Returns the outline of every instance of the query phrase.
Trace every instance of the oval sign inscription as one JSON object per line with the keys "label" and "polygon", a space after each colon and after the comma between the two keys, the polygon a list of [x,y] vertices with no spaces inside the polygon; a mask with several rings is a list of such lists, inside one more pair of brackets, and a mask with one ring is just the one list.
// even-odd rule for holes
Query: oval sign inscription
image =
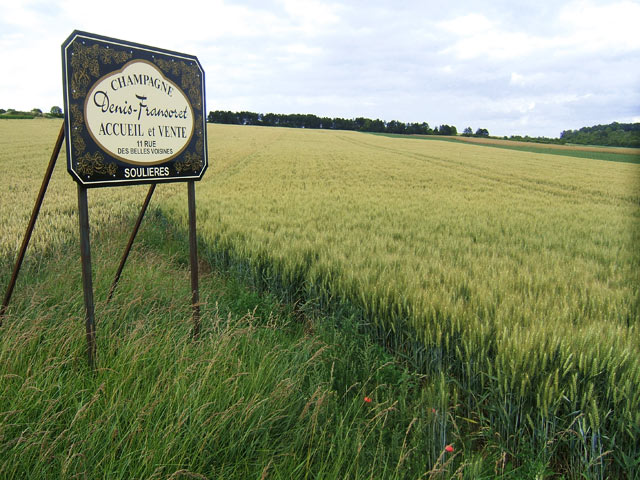
{"label": "oval sign inscription", "polygon": [[101,148],[114,157],[125,162],[138,165],[153,165],[168,161],[180,154],[190,142],[194,132],[194,118],[192,106],[185,94],[175,83],[165,77],[155,65],[145,60],[133,60],[123,66],[121,70],[109,73],[97,81],[87,95],[84,107],[86,124],[90,135]]}

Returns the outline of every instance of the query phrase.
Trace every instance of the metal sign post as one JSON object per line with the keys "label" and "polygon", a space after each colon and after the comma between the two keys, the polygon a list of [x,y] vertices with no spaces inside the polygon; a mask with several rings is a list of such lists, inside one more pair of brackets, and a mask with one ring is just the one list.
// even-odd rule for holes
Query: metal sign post
{"label": "metal sign post", "polygon": [[91,368],[95,366],[97,346],[90,245],[90,227],[86,189],[96,187],[147,184],[151,185],[108,295],[111,299],[137,232],[157,183],[172,182],[187,182],[188,198],[193,330],[193,336],[198,337],[200,329],[196,217],[195,181],[200,180],[208,167],[205,104],[204,70],[195,56],[78,31],[74,31],[62,45],[62,60],[65,118],[40,190],[0,312],[0,327],[8,305],[63,139],[66,139],[67,170],[77,183],[82,280],[86,314],[85,321],[88,361]]}
{"label": "metal sign post", "polygon": [[85,318],[85,322],[88,362],[92,369],[95,363],[96,347],[94,301],[91,263],[90,242],[89,221],[87,195],[87,189],[79,183],[77,187],[78,193],[78,204],[81,258],[83,291],[86,311]]}
{"label": "metal sign post", "polygon": [[189,229],[190,260],[192,296],[193,338],[198,337],[200,329],[200,312],[199,295],[198,272],[197,244],[196,225],[196,212],[195,189],[195,183],[191,181],[187,183],[188,193]]}
{"label": "metal sign post", "polygon": [[195,181],[200,180],[208,167],[206,129],[204,72],[198,59],[194,56],[79,31],[74,31],[62,45],[63,81],[68,172],[78,184],[78,200],[83,286],[86,311],[85,321],[89,364],[94,366],[96,350],[95,324],[87,200],[87,188],[152,183],[109,292],[107,302],[111,299],[137,232],[157,183],[183,181],[188,187],[189,233],[191,273],[193,336],[197,338],[200,328],[200,318],[195,201]]}

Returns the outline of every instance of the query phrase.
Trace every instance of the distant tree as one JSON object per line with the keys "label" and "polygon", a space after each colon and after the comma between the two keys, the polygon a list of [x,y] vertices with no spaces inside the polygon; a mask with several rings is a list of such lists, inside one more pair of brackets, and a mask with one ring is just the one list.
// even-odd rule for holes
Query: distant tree
{"label": "distant tree", "polygon": [[318,128],[325,129],[332,129],[333,127],[333,121],[331,118],[327,117],[321,117],[320,122],[320,127]]}
{"label": "distant tree", "polygon": [[2,114],[6,113],[6,110],[1,108],[0,109],[0,114]]}
{"label": "distant tree", "polygon": [[488,137],[489,135],[489,133],[487,129],[482,128],[478,128],[475,133],[476,136]]}
{"label": "distant tree", "polygon": [[60,106],[52,106],[50,110],[49,115],[56,118],[60,118],[63,117],[63,112]]}
{"label": "distant tree", "polygon": [[370,126],[371,121],[369,119],[362,117],[356,117],[354,121],[355,126],[356,130],[361,131],[368,131],[367,126]]}
{"label": "distant tree", "polygon": [[240,124],[245,125],[258,125],[258,114],[256,113],[245,111],[243,111],[238,114]]}
{"label": "distant tree", "polygon": [[406,133],[412,135],[420,134],[422,133],[421,129],[421,125],[418,123],[410,123],[406,125]]}
{"label": "distant tree", "polygon": [[371,122],[371,132],[381,133],[385,131],[385,123],[383,120],[377,119],[372,121]]}
{"label": "distant tree", "polygon": [[470,136],[474,133],[473,132],[471,127],[466,127],[463,132],[463,135],[466,136]]}
{"label": "distant tree", "polygon": [[278,126],[279,124],[279,118],[276,114],[270,113],[268,113],[263,116],[263,125],[270,126]]}
{"label": "distant tree", "polygon": [[427,135],[432,134],[433,131],[431,129],[428,123],[427,122],[423,122],[419,124],[417,123],[412,125],[415,129],[417,134]]}
{"label": "distant tree", "polygon": [[37,116],[42,116],[42,110],[38,108],[33,108],[30,112],[32,115]]}
{"label": "distant tree", "polygon": [[402,134],[404,134],[406,130],[406,125],[402,122],[397,121],[395,120],[391,120],[391,121],[387,123],[386,130],[387,133]]}
{"label": "distant tree", "polygon": [[234,113],[230,111],[214,111],[209,113],[207,120],[212,123],[232,124],[236,124],[240,123],[238,114]]}
{"label": "distant tree", "polygon": [[341,118],[334,118],[333,124],[334,124],[333,128],[337,130],[356,130],[356,125],[354,120]]}
{"label": "distant tree", "polygon": [[306,114],[305,117],[304,124],[306,128],[310,128],[317,129],[321,128],[322,121],[321,118],[315,115],[311,114]]}
{"label": "distant tree", "polygon": [[446,124],[444,124],[440,126],[439,130],[439,134],[442,135],[453,136],[457,135],[457,130],[455,126],[450,126]]}

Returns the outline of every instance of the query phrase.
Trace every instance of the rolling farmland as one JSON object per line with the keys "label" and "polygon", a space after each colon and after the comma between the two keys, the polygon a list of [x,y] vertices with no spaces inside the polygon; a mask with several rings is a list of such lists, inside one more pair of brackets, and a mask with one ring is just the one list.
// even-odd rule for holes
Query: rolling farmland
{"label": "rolling farmland", "polygon": [[[444,374],[456,382],[455,419],[482,444],[482,435],[500,437],[505,451],[520,452],[525,444],[539,450],[556,443],[557,463],[599,479],[616,472],[631,472],[639,453],[640,419],[640,165],[509,150],[471,144],[384,137],[352,132],[209,125],[210,169],[197,187],[199,232],[203,246],[200,256],[239,274],[244,279],[314,311],[344,312],[358,318],[366,331],[412,367],[428,375]],[[16,251],[33,202],[23,194],[40,182],[45,165],[31,166],[31,158],[41,150],[49,152],[60,123],[43,121],[38,126],[0,122],[2,177],[0,227],[0,264],[6,272]],[[75,186],[60,165],[33,238],[35,252],[47,252],[76,235]],[[105,228],[117,218],[134,215],[146,188],[98,189],[89,193],[93,229]],[[186,226],[186,205],[179,185],[160,185],[154,200],[166,220]],[[13,146],[21,134],[30,139]]]}

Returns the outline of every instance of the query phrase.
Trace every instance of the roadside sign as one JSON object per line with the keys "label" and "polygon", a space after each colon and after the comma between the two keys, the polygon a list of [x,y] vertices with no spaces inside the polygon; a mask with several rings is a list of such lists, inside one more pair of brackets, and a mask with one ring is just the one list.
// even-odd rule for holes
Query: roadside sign
{"label": "roadside sign", "polygon": [[200,180],[208,167],[206,128],[204,72],[197,58],[194,56],[79,31],[74,31],[62,45],[67,167],[74,180],[86,187]]}

